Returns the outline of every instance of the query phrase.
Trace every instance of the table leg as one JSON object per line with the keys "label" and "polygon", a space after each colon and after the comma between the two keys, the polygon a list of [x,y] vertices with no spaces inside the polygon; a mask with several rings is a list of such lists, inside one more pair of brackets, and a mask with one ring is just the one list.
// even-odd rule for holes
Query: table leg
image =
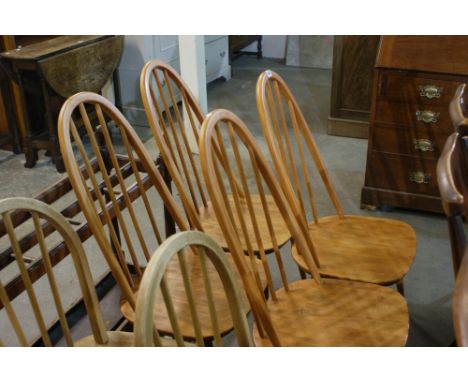
{"label": "table leg", "polygon": [[26,135],[24,141],[24,147],[25,157],[26,161],[24,166],[27,168],[30,168],[34,167],[38,159],[37,150],[34,149],[32,143],[32,133],[31,126],[29,118],[28,108],[24,91],[24,88],[22,76],[18,74],[17,76],[18,80],[18,84],[20,92],[20,96],[22,105],[25,127],[26,127]]}

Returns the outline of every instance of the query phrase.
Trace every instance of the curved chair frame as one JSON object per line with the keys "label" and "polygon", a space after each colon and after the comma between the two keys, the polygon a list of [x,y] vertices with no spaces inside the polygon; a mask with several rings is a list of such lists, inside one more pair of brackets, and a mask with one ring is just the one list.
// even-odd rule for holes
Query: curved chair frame
{"label": "curved chair frame", "polygon": [[[59,323],[68,346],[75,345],[72,340],[69,326],[65,315],[51,261],[48,253],[44,235],[40,221],[41,217],[51,224],[56,231],[60,234],[68,248],[75,268],[92,332],[92,336],[78,341],[85,341],[88,346],[118,346],[120,342],[115,339],[121,335],[120,345],[132,346],[129,333],[113,332],[107,332],[103,319],[102,314],[89,267],[82,245],[76,233],[64,217],[52,207],[36,199],[19,197],[0,200],[0,214],[3,218],[3,223],[7,231],[29,300],[45,346],[50,346],[51,342],[26,264],[22,256],[10,215],[10,211],[19,210],[29,212],[32,216],[41,256],[42,265],[45,269],[57,311]],[[19,340],[22,346],[29,346],[5,289],[0,282],[0,298]]]}
{"label": "curved chair frame", "polygon": [[[157,291],[163,287],[164,276],[171,260],[188,247],[192,248],[196,247],[198,256],[207,257],[214,266],[222,282],[230,310],[239,346],[253,346],[252,340],[242,306],[242,301],[237,283],[231,270],[225,254],[221,247],[209,236],[201,232],[189,231],[176,234],[167,239],[156,251],[149,262],[142,279],[136,305],[136,316],[134,328],[135,346],[153,346],[155,342],[160,347],[163,343],[158,333],[154,328],[157,324],[153,307],[155,303]],[[180,346],[185,346],[182,335],[174,330],[176,343]],[[216,310],[213,305],[211,312],[211,323],[216,322]],[[192,319],[196,327],[195,332],[201,333],[200,322]],[[206,290],[209,304],[214,304],[210,296],[210,291],[207,283]],[[214,340],[221,345],[221,333],[217,332]],[[198,345],[204,345],[201,336],[197,338]],[[191,304],[192,311],[196,311],[194,304]],[[203,264],[206,260],[199,259]],[[173,317],[174,323],[177,317]]]}
{"label": "curved chair frame", "polygon": [[468,203],[466,198],[468,194],[468,149],[467,145],[468,133],[468,119],[464,116],[465,106],[464,98],[466,85],[462,84],[458,87],[449,107],[449,112],[455,131],[448,137],[443,150],[437,164],[437,178],[443,207],[448,221],[453,267],[456,279],[453,297],[453,318],[456,341],[459,346],[468,346],[468,241],[466,233],[464,219],[468,211]]}
{"label": "curved chair frame", "polygon": [[[275,72],[267,70],[258,77],[256,92],[257,106],[262,127],[272,159],[288,201],[295,212],[296,217],[304,228],[308,227],[309,234],[316,245],[317,255],[314,261],[321,266],[322,276],[368,282],[384,285],[397,284],[399,291],[403,294],[403,278],[409,270],[416,254],[416,235],[411,226],[399,220],[361,216],[345,215],[310,129],[298,104],[284,80]],[[306,160],[309,155],[315,166],[335,210],[337,214],[319,218],[313,188],[312,174]],[[300,268],[307,271],[299,251],[294,250],[293,255]],[[312,223],[307,222],[307,210],[312,212]],[[336,235],[337,240],[328,240],[331,234]],[[372,229],[373,235],[367,233]]]}
{"label": "curved chair frame", "polygon": [[[320,278],[320,269],[314,261],[314,246],[301,221],[297,219],[280,185],[251,133],[239,118],[227,110],[215,110],[207,116],[202,127],[200,145],[201,164],[207,187],[219,223],[226,237],[230,250],[243,281],[255,315],[254,340],[256,345],[267,346],[273,345],[302,346],[335,346],[404,345],[407,337],[409,322],[407,305],[402,296],[390,288],[363,282]],[[240,200],[232,180],[237,177],[243,189],[246,203],[250,203],[250,188],[254,187],[259,191],[260,198],[268,192],[274,200],[283,220],[289,228],[294,244],[303,253],[313,279],[295,280],[286,272],[281,253],[276,252],[269,262],[264,256],[260,258],[268,279],[274,276],[283,284],[278,290],[269,282],[270,300],[262,300],[261,287],[257,280],[258,265],[253,261],[254,255],[245,256],[239,238],[241,234],[261,243],[265,238],[256,231],[257,214],[242,215],[238,206]],[[222,174],[219,160],[212,149],[214,141],[219,143],[224,160],[229,158],[224,142],[229,142],[233,156],[225,170],[227,174]],[[228,188],[232,190],[236,208],[231,208],[227,200]],[[266,218],[269,229],[264,232],[274,236],[272,221]],[[247,154],[250,162],[242,157],[238,142]],[[247,173],[252,174],[253,180],[250,187],[246,178]],[[268,216],[268,209],[265,202],[263,213]],[[250,223],[253,228],[250,232],[245,232]],[[226,140],[220,135],[226,133]]]}
{"label": "curved chair frame", "polygon": [[[93,204],[91,195],[81,174],[73,151],[72,138],[76,141],[80,139],[72,119],[74,111],[79,109],[83,119],[86,120],[85,104],[91,104],[96,108],[100,123],[108,148],[113,148],[104,116],[104,113],[117,123],[118,127],[124,131],[130,147],[135,150],[137,156],[148,175],[152,184],[160,195],[174,220],[181,230],[188,230],[189,226],[181,214],[154,162],[141,141],[125,118],[112,103],[100,95],[88,92],[80,92],[66,100],[60,112],[58,123],[58,132],[61,150],[65,166],[79,203],[94,235],[110,267],[112,272],[123,292],[125,298],[134,309],[135,305],[134,292],[136,287],[123,264],[114,253],[114,246],[117,250],[121,247],[116,237],[115,232],[111,232],[112,240],[107,239],[101,219]],[[111,194],[111,198],[122,230],[124,228],[120,215],[119,208],[115,208],[118,204],[112,190],[105,164],[101,154],[97,154],[100,172],[107,175],[106,184],[108,190]],[[128,155],[134,172],[138,173],[138,165],[132,155]],[[114,168],[119,168],[114,152],[109,152]],[[92,129],[89,120],[85,124],[88,136],[92,139]],[[93,172],[90,163],[85,160],[85,164],[89,177]],[[130,211],[131,200],[125,191],[125,202]],[[110,217],[106,214],[104,215],[110,230],[112,225]],[[107,204],[104,200],[104,196],[100,191],[97,199],[102,200],[101,204]],[[141,179],[137,179],[138,187],[144,195]],[[146,199],[145,201],[148,214],[152,213]],[[125,184],[120,173],[119,184]],[[132,220],[135,224],[136,215],[132,214]],[[85,157],[84,149],[81,149],[81,156]],[[139,272],[139,266],[135,263],[135,269]],[[94,192],[99,188],[95,183]],[[100,151],[96,147],[95,154]],[[122,191],[127,187],[122,186]]]}
{"label": "curved chair frame", "polygon": [[[194,96],[179,74],[170,65],[158,60],[150,60],[143,68],[140,78],[140,91],[147,118],[163,159],[179,194],[188,218],[194,228],[206,232],[218,240],[224,249],[228,247],[224,237],[218,226],[214,217],[212,206],[203,183],[203,177],[198,174],[197,162],[192,152],[186,131],[188,128],[199,145],[199,129],[204,119],[204,115]],[[172,82],[180,93],[187,117],[186,125],[178,107],[173,107],[172,112],[170,105],[177,104]],[[280,240],[280,246],[288,242],[290,237],[287,227],[278,225],[277,230],[282,232]],[[216,142],[213,148],[223,167],[227,164],[223,162],[219,146]],[[265,248],[254,248],[255,253],[264,250],[267,254],[273,252],[273,247],[265,245]],[[241,185],[236,183],[236,189],[240,196],[243,197]],[[255,201],[253,205],[254,211],[260,203],[256,196],[252,196]],[[157,94],[159,95],[163,107],[159,106]],[[153,80],[157,86],[152,86]],[[177,138],[179,133],[182,138]],[[248,214],[248,210],[243,212]]]}

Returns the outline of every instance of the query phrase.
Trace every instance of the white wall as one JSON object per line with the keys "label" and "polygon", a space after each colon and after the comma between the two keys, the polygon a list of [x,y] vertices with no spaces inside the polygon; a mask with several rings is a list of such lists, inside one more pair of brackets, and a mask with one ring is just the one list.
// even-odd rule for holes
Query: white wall
{"label": "white wall", "polygon": [[[277,58],[284,59],[286,50],[286,35],[263,35],[262,40],[262,46],[263,56],[267,58]],[[255,42],[250,45],[244,49],[242,49],[243,51],[256,52],[257,48],[257,42]]]}

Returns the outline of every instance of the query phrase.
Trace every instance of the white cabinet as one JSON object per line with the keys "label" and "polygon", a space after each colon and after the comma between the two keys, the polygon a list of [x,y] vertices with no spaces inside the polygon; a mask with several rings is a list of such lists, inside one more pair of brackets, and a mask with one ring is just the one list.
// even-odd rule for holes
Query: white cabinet
{"label": "white cabinet", "polygon": [[[147,125],[146,117],[142,105],[139,89],[139,78],[141,70],[147,61],[157,58],[167,63],[180,72],[180,68],[178,42],[178,35],[165,35],[163,36],[125,36],[124,41],[124,46],[118,72],[120,82],[121,98],[123,111],[130,123],[140,125]],[[205,59],[207,84],[223,76],[226,80],[230,79],[230,70],[228,54],[228,36],[224,35],[207,35],[205,38]]]}
{"label": "white cabinet", "polygon": [[221,36],[219,35],[212,35],[210,36],[205,36],[205,55],[206,73],[207,83],[211,82],[216,79],[222,77],[226,79],[230,79],[230,71],[228,49],[228,35]]}

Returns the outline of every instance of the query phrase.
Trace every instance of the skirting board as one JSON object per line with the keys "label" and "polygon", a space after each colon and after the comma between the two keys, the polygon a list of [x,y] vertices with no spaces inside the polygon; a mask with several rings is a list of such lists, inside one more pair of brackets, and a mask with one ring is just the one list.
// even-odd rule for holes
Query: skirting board
{"label": "skirting board", "polygon": [[327,132],[329,135],[346,136],[344,137],[362,138],[367,139],[369,134],[369,122],[335,118],[329,116],[328,121],[328,125]]}

